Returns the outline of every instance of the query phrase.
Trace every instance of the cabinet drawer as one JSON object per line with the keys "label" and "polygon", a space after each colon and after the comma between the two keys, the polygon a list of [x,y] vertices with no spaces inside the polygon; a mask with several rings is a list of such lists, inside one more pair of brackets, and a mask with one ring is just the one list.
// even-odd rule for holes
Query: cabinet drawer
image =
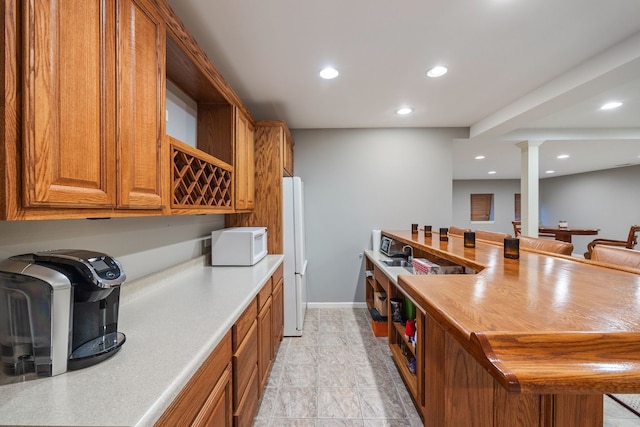
{"label": "cabinet drawer", "polygon": [[234,427],[251,427],[252,425],[257,408],[258,402],[258,370],[256,366],[251,373],[250,381],[246,391],[234,413]]}
{"label": "cabinet drawer", "polygon": [[258,350],[257,323],[255,319],[248,333],[233,356],[233,379],[234,391],[233,395],[234,409],[238,406],[241,398],[250,380],[251,374],[258,361]]}
{"label": "cabinet drawer", "polygon": [[259,292],[257,297],[258,303],[258,311],[262,310],[269,297],[271,296],[272,292],[272,282],[271,277],[270,279],[266,281],[262,288]]}
{"label": "cabinet drawer", "polygon": [[254,299],[245,310],[238,320],[237,320],[232,329],[233,331],[233,348],[234,352],[237,350],[240,344],[243,340],[257,317],[257,310],[256,299]]}

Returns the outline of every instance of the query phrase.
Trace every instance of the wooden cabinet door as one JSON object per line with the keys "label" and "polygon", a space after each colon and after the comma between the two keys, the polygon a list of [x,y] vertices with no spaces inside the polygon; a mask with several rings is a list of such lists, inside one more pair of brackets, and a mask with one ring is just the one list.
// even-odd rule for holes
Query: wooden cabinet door
{"label": "wooden cabinet door", "polygon": [[253,124],[249,121],[247,121],[247,129],[245,138],[246,144],[246,171],[245,175],[247,180],[247,190],[246,205],[247,209],[253,209],[255,206],[255,142],[255,133]]}
{"label": "wooden cabinet door", "polygon": [[247,120],[238,110],[237,114],[236,133],[236,151],[234,168],[235,182],[235,206],[236,210],[241,210],[246,209],[247,199],[246,170],[245,171],[247,150],[246,143]]}
{"label": "wooden cabinet door", "polygon": [[23,204],[27,206],[94,207],[112,207],[116,205],[115,112],[114,102],[115,80],[115,52],[113,35],[115,31],[115,0],[88,1],[84,0],[40,0],[33,2],[24,2],[23,63],[24,68],[23,159]]}
{"label": "wooden cabinet door", "polygon": [[[154,427],[167,427],[191,425],[229,425],[228,419],[232,412],[231,404],[232,394],[232,383],[230,370],[232,354],[232,344],[231,333],[229,330],[220,342],[155,424]],[[213,419],[225,419],[227,424],[207,424],[206,420]]]}
{"label": "wooden cabinet door", "polygon": [[229,364],[216,384],[214,388],[204,404],[200,412],[192,424],[193,427],[209,427],[213,426],[228,427],[232,427],[233,423],[232,402],[232,397],[231,364]]}
{"label": "wooden cabinet door", "polygon": [[283,279],[281,276],[279,282],[274,287],[272,298],[272,345],[273,347],[272,354],[274,356],[279,344],[283,338],[284,322],[284,310],[283,287]]}
{"label": "wooden cabinet door", "polygon": [[254,176],[255,171],[254,158],[254,131],[253,126],[248,118],[240,110],[236,108],[236,149],[234,170],[235,180],[235,210],[249,210],[254,208],[255,191]]}
{"label": "wooden cabinet door", "polygon": [[162,180],[161,167],[168,167],[162,164],[162,141],[164,133],[164,106],[165,46],[166,40],[164,23],[158,12],[144,0],[118,0],[117,63],[117,85],[118,173],[118,206],[126,208],[135,208],[158,209],[162,207]]}
{"label": "wooden cabinet door", "polygon": [[262,391],[265,385],[267,380],[272,358],[272,352],[273,348],[271,343],[272,325],[272,300],[270,296],[260,311],[258,317],[258,368],[260,391]]}
{"label": "wooden cabinet door", "polygon": [[285,176],[294,176],[294,155],[293,148],[294,144],[293,139],[289,130],[285,123],[283,125],[284,139],[283,154],[283,158],[284,162],[283,167]]}
{"label": "wooden cabinet door", "polygon": [[45,0],[26,3],[24,32],[25,102],[23,129],[24,133],[24,205],[28,207],[49,206],[72,208],[133,208],[162,209],[161,190],[162,139],[164,134],[164,98],[165,28],[161,17],[148,0]]}

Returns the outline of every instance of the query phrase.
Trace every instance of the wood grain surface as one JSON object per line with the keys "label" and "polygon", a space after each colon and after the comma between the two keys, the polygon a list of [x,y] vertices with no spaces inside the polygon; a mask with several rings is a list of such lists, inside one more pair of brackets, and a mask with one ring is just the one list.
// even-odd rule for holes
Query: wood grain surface
{"label": "wood grain surface", "polygon": [[500,245],[477,242],[475,249],[464,248],[462,238],[451,236],[448,242],[440,242],[436,232],[432,238],[412,237],[410,231],[385,231],[384,234],[413,245],[427,254],[432,253],[444,259],[453,260],[477,270],[478,274],[452,275],[399,275],[399,286],[409,295],[452,337],[508,390],[535,393],[604,393],[611,392],[640,393],[640,275],[568,257],[521,250],[519,260],[505,259]]}

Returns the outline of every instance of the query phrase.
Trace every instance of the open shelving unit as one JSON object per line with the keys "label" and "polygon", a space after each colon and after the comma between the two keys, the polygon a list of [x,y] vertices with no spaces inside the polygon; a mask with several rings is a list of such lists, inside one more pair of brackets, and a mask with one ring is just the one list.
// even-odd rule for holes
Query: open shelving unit
{"label": "open shelving unit", "polygon": [[[366,258],[365,265],[366,269],[365,282],[365,300],[370,313],[375,307],[377,310],[375,297],[377,293],[381,292],[386,294],[388,296],[389,280],[386,276],[370,259]],[[388,336],[388,322],[384,320],[386,316],[381,319],[379,320],[374,319],[372,322],[372,328],[375,336]],[[384,303],[388,313],[388,297]],[[379,314],[383,315],[386,313],[381,313]]]}
{"label": "open shelving unit", "polygon": [[185,143],[167,135],[170,146],[171,176],[171,204],[172,212],[197,213],[207,213],[214,212],[227,213],[233,211],[234,185],[235,115],[238,107],[234,106],[232,93],[197,45],[179,25],[176,23],[167,30],[166,45],[166,79],[174,84],[197,105],[197,125],[196,147],[192,147]]}
{"label": "open shelving unit", "polygon": [[[425,333],[424,329],[425,319],[425,314],[416,306],[415,318],[416,338],[415,342],[410,341],[405,334],[405,324],[400,322],[394,322],[389,315],[389,345],[393,359],[408,390],[411,396],[418,408],[423,408],[426,402],[425,391],[425,357],[424,353]],[[388,295],[388,303],[393,298],[399,298],[403,300],[407,297],[395,286],[391,283]],[[415,372],[412,372],[409,368],[410,359],[415,359]]]}

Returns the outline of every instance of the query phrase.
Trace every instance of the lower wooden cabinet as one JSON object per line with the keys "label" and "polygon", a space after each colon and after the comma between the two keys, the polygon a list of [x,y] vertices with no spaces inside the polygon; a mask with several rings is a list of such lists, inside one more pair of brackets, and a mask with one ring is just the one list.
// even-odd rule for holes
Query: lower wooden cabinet
{"label": "lower wooden cabinet", "polygon": [[229,363],[215,386],[192,425],[197,427],[224,426],[232,426],[231,409],[232,381],[231,379],[232,367]]}
{"label": "lower wooden cabinet", "polygon": [[258,359],[257,354],[258,347],[257,330],[257,325],[255,317],[251,328],[242,341],[234,351],[233,359],[234,399],[234,411],[238,408],[241,400],[247,388],[250,384],[251,378],[254,371],[257,366]]}
{"label": "lower wooden cabinet", "polygon": [[[258,367],[260,383],[260,389],[262,390],[266,384],[273,356],[272,333],[272,299],[270,296],[266,301],[260,311],[258,317]],[[266,286],[272,286],[269,282]]]}
{"label": "lower wooden cabinet", "polygon": [[266,383],[275,353],[282,338],[284,323],[282,264],[263,285],[259,292],[229,330],[216,348],[157,422],[155,426],[220,426],[251,427],[257,410],[260,395]]}
{"label": "lower wooden cabinet", "polygon": [[[211,425],[232,427],[232,390],[231,367],[232,347],[231,332],[229,331],[165,412],[157,422],[155,426],[198,426]],[[216,420],[221,423],[208,424],[208,420]]]}
{"label": "lower wooden cabinet", "polygon": [[279,345],[283,338],[284,326],[284,309],[283,279],[282,275],[276,284],[274,276],[274,285],[272,297],[272,338],[273,354],[275,355]]}
{"label": "lower wooden cabinet", "polygon": [[249,381],[249,382],[244,394],[239,402],[237,407],[234,412],[233,421],[233,425],[236,427],[251,427],[257,410],[259,395],[259,390],[258,371],[257,366],[253,368]]}

